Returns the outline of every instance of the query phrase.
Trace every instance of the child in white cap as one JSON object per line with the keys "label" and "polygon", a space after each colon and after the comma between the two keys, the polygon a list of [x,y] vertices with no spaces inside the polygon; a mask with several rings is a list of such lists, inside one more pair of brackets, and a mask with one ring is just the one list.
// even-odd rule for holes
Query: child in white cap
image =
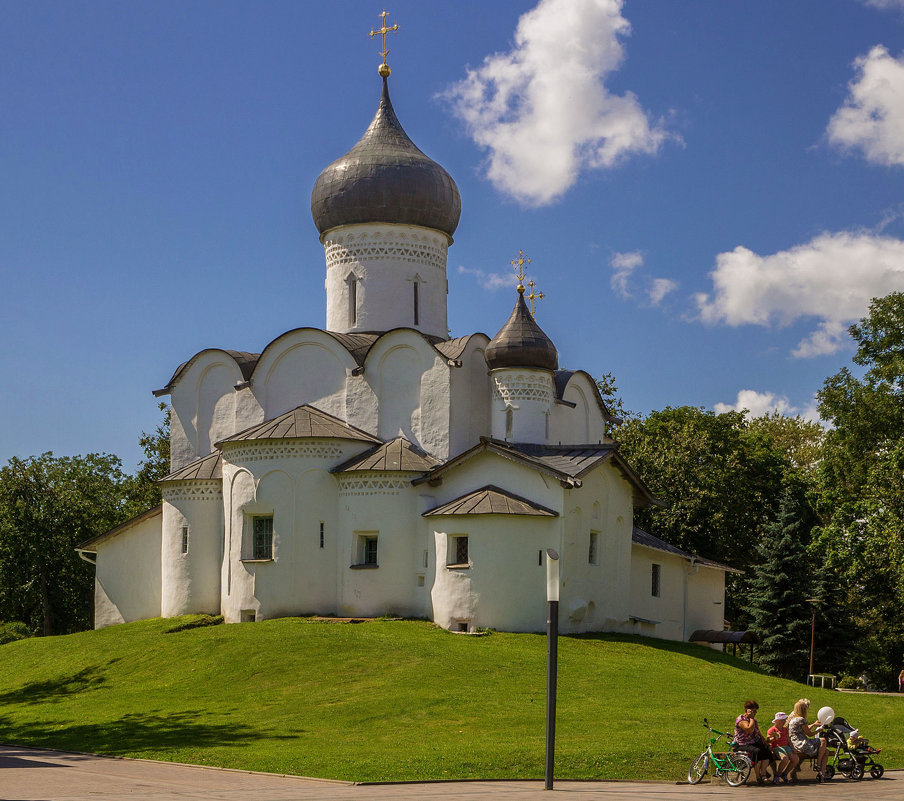
{"label": "child in white cap", "polygon": [[798,766],[800,757],[792,748],[788,739],[788,732],[787,728],[788,714],[779,711],[774,717],[773,724],[767,733],[767,739],[777,763],[773,780],[774,784],[788,783],[788,773]]}

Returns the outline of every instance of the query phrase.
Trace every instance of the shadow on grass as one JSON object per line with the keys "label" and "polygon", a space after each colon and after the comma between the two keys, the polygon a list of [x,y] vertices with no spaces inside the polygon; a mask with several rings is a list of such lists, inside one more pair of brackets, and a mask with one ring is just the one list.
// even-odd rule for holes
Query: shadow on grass
{"label": "shadow on grass", "polygon": [[241,744],[252,741],[285,741],[294,739],[305,730],[298,730],[290,734],[271,734],[243,724],[212,723],[208,714],[199,712],[183,712],[164,716],[156,715],[130,714],[113,721],[85,722],[65,724],[48,729],[44,725],[26,722],[15,722],[9,718],[0,717],[0,731],[5,742],[59,750],[68,750],[116,755],[152,752],[158,753],[172,750]]}
{"label": "shadow on grass", "polygon": [[617,642],[634,644],[663,651],[682,654],[712,663],[724,664],[734,668],[766,676],[770,675],[757,665],[749,662],[746,657],[734,656],[728,653],[715,650],[704,645],[646,637],[638,635],[610,633],[587,633],[581,634],[566,635],[577,640],[596,640],[602,642]]}
{"label": "shadow on grass", "polygon": [[89,666],[73,674],[48,680],[31,682],[18,689],[0,694],[0,704],[10,705],[24,703],[28,704],[43,703],[58,701],[68,696],[100,688],[108,681],[105,672],[106,668],[120,660],[112,660],[102,666]]}

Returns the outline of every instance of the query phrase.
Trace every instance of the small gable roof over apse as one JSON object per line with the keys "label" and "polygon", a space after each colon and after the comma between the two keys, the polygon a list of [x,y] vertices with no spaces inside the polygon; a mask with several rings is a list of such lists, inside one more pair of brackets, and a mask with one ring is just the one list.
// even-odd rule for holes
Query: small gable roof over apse
{"label": "small gable roof over apse", "polygon": [[391,441],[381,445],[362,455],[356,456],[332,470],[333,473],[360,471],[395,471],[423,473],[440,464],[438,460],[422,451],[404,437],[399,437]]}
{"label": "small gable roof over apse", "polygon": [[268,421],[258,424],[217,442],[215,447],[220,447],[224,444],[256,440],[315,438],[332,438],[354,440],[376,443],[380,443],[379,439],[362,430],[349,425],[343,421],[312,406],[305,404]]}
{"label": "small gable roof over apse", "polygon": [[557,517],[558,513],[539,504],[492,485],[486,486],[427,511],[421,516],[462,515],[484,515],[493,514],[547,517]]}

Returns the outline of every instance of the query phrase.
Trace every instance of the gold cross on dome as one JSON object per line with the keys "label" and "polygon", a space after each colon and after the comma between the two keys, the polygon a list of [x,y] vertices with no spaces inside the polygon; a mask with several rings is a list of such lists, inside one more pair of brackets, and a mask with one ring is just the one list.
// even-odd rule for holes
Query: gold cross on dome
{"label": "gold cross on dome", "polygon": [[534,293],[535,282],[531,280],[528,285],[530,288],[530,293],[526,296],[529,302],[529,307],[532,317],[535,317],[535,301],[544,298],[545,294],[541,292],[537,294]]}
{"label": "gold cross on dome", "polygon": [[390,69],[386,62],[386,58],[390,51],[386,46],[386,34],[399,31],[399,25],[395,24],[390,27],[386,27],[386,19],[388,12],[384,10],[380,13],[381,19],[381,26],[379,29],[370,31],[370,38],[380,35],[382,39],[382,49],[379,54],[383,57],[383,61],[378,70],[380,75],[384,77],[388,77],[390,73]]}
{"label": "gold cross on dome", "polygon": [[516,276],[519,282],[518,289],[520,293],[523,293],[524,289],[523,283],[526,276],[524,272],[524,266],[531,263],[531,259],[525,256],[523,251],[519,250],[518,258],[510,262],[515,270]]}

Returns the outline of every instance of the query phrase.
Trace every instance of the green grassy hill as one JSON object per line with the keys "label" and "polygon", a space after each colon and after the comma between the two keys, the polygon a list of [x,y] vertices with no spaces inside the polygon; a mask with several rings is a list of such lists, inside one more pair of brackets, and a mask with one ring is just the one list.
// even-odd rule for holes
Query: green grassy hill
{"label": "green grassy hill", "polygon": [[[181,621],[159,619],[61,637],[31,639],[0,646],[0,742],[349,780],[396,780],[462,778],[538,778],[543,777],[546,643],[543,635],[492,633],[486,636],[461,636],[415,621],[375,621],[356,625],[293,619],[172,631]],[[614,634],[560,638],[556,777],[679,779],[703,744],[702,716],[718,728],[729,728],[747,698],[759,700],[764,722],[805,694],[818,706],[831,705],[881,748],[885,767],[904,767],[904,743],[892,739],[900,735],[904,698],[845,694],[809,689],[798,683],[767,677],[742,661],[698,646]]]}

